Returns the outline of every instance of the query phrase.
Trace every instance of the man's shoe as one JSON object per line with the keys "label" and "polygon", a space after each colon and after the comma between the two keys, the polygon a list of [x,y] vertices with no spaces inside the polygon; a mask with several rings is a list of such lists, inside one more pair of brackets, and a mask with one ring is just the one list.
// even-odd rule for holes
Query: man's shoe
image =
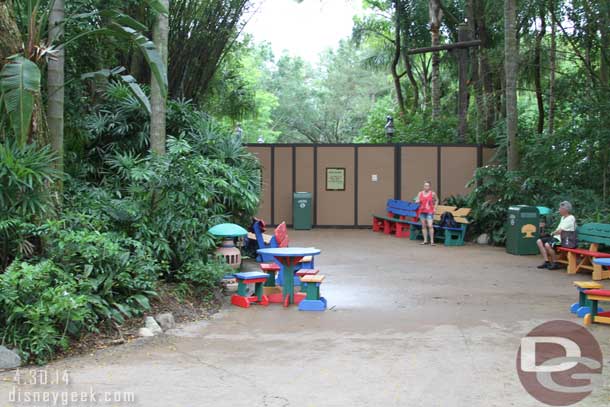
{"label": "man's shoe", "polygon": [[550,263],[548,262],[544,262],[544,263],[538,266],[537,268],[540,269],[548,269],[550,267]]}
{"label": "man's shoe", "polygon": [[559,265],[557,263],[553,263],[548,266],[549,271],[550,270],[555,270],[560,269]]}

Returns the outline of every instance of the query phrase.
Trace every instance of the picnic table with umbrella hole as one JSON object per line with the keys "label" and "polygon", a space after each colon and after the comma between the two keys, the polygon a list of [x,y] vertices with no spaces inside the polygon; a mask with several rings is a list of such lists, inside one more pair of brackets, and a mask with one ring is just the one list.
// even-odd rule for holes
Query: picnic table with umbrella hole
{"label": "picnic table with umbrella hole", "polygon": [[285,247],[283,248],[269,248],[257,250],[257,254],[273,256],[279,263],[283,265],[284,278],[284,282],[282,294],[284,299],[284,306],[288,306],[290,304],[297,304],[307,297],[305,293],[295,293],[294,286],[294,278],[295,268],[304,257],[311,256],[315,256],[320,254],[321,250],[311,247],[307,248],[299,247]]}

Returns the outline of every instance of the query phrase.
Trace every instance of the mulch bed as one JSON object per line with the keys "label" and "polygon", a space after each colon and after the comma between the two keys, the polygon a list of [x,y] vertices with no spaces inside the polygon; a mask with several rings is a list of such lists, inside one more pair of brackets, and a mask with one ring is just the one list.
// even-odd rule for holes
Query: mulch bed
{"label": "mulch bed", "polygon": [[172,313],[177,324],[208,319],[220,309],[223,296],[221,289],[207,296],[190,295],[184,298],[177,298],[174,285],[161,282],[157,289],[158,297],[151,299],[151,309],[145,312],[144,316],[128,319],[120,326],[108,323],[100,324],[98,333],[86,333],[79,341],[72,341],[68,350],[64,352],[58,352],[57,359],[85,354],[94,351],[127,343],[138,338],[138,330],[144,326],[144,317],[168,312]]}

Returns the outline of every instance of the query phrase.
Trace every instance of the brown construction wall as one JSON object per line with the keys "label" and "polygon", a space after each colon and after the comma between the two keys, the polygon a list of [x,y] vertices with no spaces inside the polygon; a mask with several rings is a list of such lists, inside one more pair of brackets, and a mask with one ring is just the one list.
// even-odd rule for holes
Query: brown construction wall
{"label": "brown construction wall", "polygon": [[470,147],[441,147],[441,179],[440,198],[444,199],[454,195],[464,195],[470,192],[472,187],[468,188],[466,186],[472,178],[477,167],[477,150]]}
{"label": "brown construction wall", "polygon": [[[442,199],[455,195],[466,195],[470,189],[466,187],[478,165],[489,164],[496,151],[492,148],[474,145],[381,145],[359,144],[333,145],[289,145],[285,144],[265,145],[247,145],[247,148],[260,159],[263,170],[261,205],[258,215],[271,225],[284,221],[292,225],[292,192],[309,192],[313,194],[314,226],[339,226],[354,227],[371,225],[371,213],[384,213],[387,199],[393,198],[411,201],[422,188],[424,181],[429,180]],[[345,168],[345,191],[326,191],[326,168]]]}
{"label": "brown construction wall", "polygon": [[293,173],[293,151],[292,147],[276,147],[274,164],[275,168],[274,185],[274,223],[278,224],[285,221],[288,224],[292,224],[292,197],[293,189],[292,185]]}
{"label": "brown construction wall", "polygon": [[[344,147],[320,146],[317,149],[317,206],[315,204],[317,225],[326,226],[349,226],[355,224],[355,188],[354,184],[355,180],[355,148],[350,146]],[[326,168],[345,168],[345,191],[326,191]]]}
{"label": "brown construction wall", "polygon": [[295,155],[296,161],[295,165],[296,169],[295,186],[295,192],[307,192],[314,193],[314,147],[295,147]]}
{"label": "brown construction wall", "polygon": [[434,190],[438,190],[438,154],[439,148],[435,146],[432,147],[428,146],[410,146],[401,148],[402,165],[401,178],[402,185],[401,190],[401,199],[407,201],[412,201],[419,191],[423,190],[423,183],[427,181],[431,182]]}
{"label": "brown construction wall", "polygon": [[357,206],[358,215],[357,220],[357,225],[369,225],[371,222],[371,215],[374,213],[385,213],[386,202],[378,197],[393,197],[395,192],[395,149],[392,145],[388,147],[373,147],[357,148],[358,169],[357,174],[358,179]]}

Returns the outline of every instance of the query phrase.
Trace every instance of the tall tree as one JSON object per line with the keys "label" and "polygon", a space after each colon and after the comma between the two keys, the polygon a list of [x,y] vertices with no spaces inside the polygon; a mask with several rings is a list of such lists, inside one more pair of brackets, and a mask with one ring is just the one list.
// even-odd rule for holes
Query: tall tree
{"label": "tall tree", "polygon": [[[158,82],[157,78],[153,75],[151,79],[151,127],[150,142],[152,152],[160,155],[164,155],[166,151],[166,112],[167,92],[163,91],[164,85]],[[153,32],[153,41],[161,58],[163,66],[163,75],[167,75],[168,49],[168,34],[169,30],[168,23],[168,15],[166,11],[157,13],[157,20]],[[168,10],[169,10],[169,0],[159,0],[167,12]]]}
{"label": "tall tree", "polygon": [[224,56],[234,42],[242,28],[242,17],[250,4],[250,0],[172,0],[169,21],[170,27],[169,50],[171,58],[168,70],[168,78],[171,96],[199,101],[204,99],[214,76]]}
{"label": "tall tree", "polygon": [[406,118],[406,113],[405,100],[403,95],[400,77],[398,73],[398,65],[400,61],[401,51],[401,20],[402,0],[394,0],[394,16],[395,20],[394,29],[394,53],[391,64],[390,69],[394,84],[398,106],[403,119]]}
{"label": "tall tree", "polygon": [[507,158],[508,170],[516,170],[519,165],[519,160],[517,139],[518,123],[517,94],[518,49],[517,44],[517,33],[516,14],[517,0],[504,0],[504,12],[505,58],[504,62],[505,68],[505,94],[506,116]]}
{"label": "tall tree", "polygon": [[537,130],[538,134],[542,134],[544,130],[544,118],[545,114],[542,87],[542,42],[546,33],[546,7],[542,2],[539,7],[539,15],[540,27],[536,36],[535,43],[534,56],[535,70],[534,74],[535,90],[538,111]]}
{"label": "tall tree", "polygon": [[10,0],[0,0],[0,70],[6,62],[6,58],[19,52],[19,48],[21,43],[21,35],[16,23],[12,8],[12,4]]}
{"label": "tall tree", "polygon": [[[431,81],[432,107],[432,118],[435,120],[439,118],[440,114],[441,85],[440,80],[440,56],[439,52],[434,52],[432,55],[432,77]],[[440,45],[440,31],[443,14],[443,9],[442,11],[440,0],[429,0],[430,29],[431,37],[431,43],[432,47]]]}
{"label": "tall tree", "polygon": [[609,47],[610,37],[610,0],[602,0],[599,5],[599,18],[600,40],[600,82],[603,87],[608,87],[610,78],[610,51]]}
{"label": "tall tree", "polygon": [[53,57],[49,58],[47,82],[48,90],[47,113],[47,119],[50,142],[53,150],[57,156],[56,167],[63,172],[64,116],[64,77],[65,51],[63,45],[59,44],[64,32],[64,23],[65,13],[64,0],[53,0],[52,7],[49,17],[49,41],[50,45],[57,44]]}
{"label": "tall tree", "polygon": [[405,71],[413,92],[413,112],[416,112],[419,108],[419,86],[414,74],[410,57],[408,53],[410,36],[409,37],[408,27],[413,24],[414,15],[408,11],[412,11],[411,8],[407,11],[405,1],[401,3],[401,10],[397,10],[398,14],[397,20],[399,23],[400,30],[402,31],[401,40],[402,43],[401,48],[401,52]]}
{"label": "tall tree", "polygon": [[[556,66],[556,38],[557,36],[555,20],[551,17],[551,42],[549,60],[549,98],[548,105],[549,103],[548,120],[548,133],[552,136],[554,132],[555,100],[555,88]],[[549,8],[551,16],[554,16],[555,12],[555,0],[549,0]]]}

